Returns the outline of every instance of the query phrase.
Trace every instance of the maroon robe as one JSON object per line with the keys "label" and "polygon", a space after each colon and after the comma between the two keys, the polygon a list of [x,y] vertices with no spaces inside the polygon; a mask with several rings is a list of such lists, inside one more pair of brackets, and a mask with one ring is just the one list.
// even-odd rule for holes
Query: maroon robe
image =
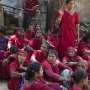
{"label": "maroon robe", "polygon": [[83,41],[79,44],[78,48],[78,52],[80,56],[81,56],[86,60],[90,62],[90,55],[83,55],[84,51],[86,50],[90,50],[90,46],[85,43]]}
{"label": "maroon robe", "polygon": [[44,60],[44,62],[42,64],[43,69],[45,74],[44,75],[45,79],[48,81],[53,82],[57,82],[60,77],[60,75],[61,71],[65,69],[69,69],[71,73],[72,71],[73,70],[69,67],[65,65],[59,61],[56,60],[55,65],[54,65],[50,63],[49,62],[48,60]]}
{"label": "maroon robe", "polygon": [[[64,9],[64,14],[61,21],[60,26],[60,28],[62,32],[62,34],[55,48],[58,52],[59,54],[59,58],[62,59],[62,58],[65,54],[66,49],[69,47],[75,47],[76,33],[76,29],[75,25],[79,24],[80,23],[78,13],[76,12],[75,11],[73,15],[71,15],[65,10]],[[60,13],[57,14],[57,20],[60,15]]]}
{"label": "maroon robe", "polygon": [[81,88],[77,86],[73,86],[73,87],[69,89],[71,90],[83,90]]}
{"label": "maroon robe", "polygon": [[50,34],[49,39],[48,37],[48,41],[51,41],[55,47],[55,45],[56,45],[58,40],[58,36],[57,36],[54,34]]}
{"label": "maroon robe", "polygon": [[54,90],[46,85],[45,86],[45,82],[41,79],[40,79],[36,81],[31,84],[30,87],[28,87],[24,86],[22,90]]}
{"label": "maroon robe", "polygon": [[35,37],[35,33],[34,30],[30,32],[28,31],[27,30],[24,34],[25,39],[30,40],[34,38]]}
{"label": "maroon robe", "polygon": [[26,42],[24,37],[20,37],[17,32],[16,34],[11,36],[9,39],[8,44],[12,45],[16,45],[19,49],[22,49],[25,45],[26,47]]}
{"label": "maroon robe", "polygon": [[[29,43],[30,47],[31,47],[35,50],[39,50],[42,44],[42,41],[38,40],[35,36],[33,39],[31,39]],[[27,52],[29,56],[29,58],[30,58],[33,52],[32,52],[28,50],[27,51]]]}
{"label": "maroon robe", "polygon": [[[14,63],[15,58],[13,57],[11,58],[10,59],[10,60],[8,64],[7,65],[7,66],[1,68],[2,73],[1,74],[2,78],[6,78],[10,77],[10,65],[13,61]],[[10,51],[6,51],[4,54],[4,57],[5,59],[8,58],[9,55],[11,55]]]}
{"label": "maroon robe", "polygon": [[[18,62],[18,55],[21,53],[25,53],[26,57],[26,59],[24,63],[24,65],[25,67],[29,65],[30,62],[29,59],[27,52],[20,50],[22,51],[18,52],[16,59],[10,66],[10,72],[17,72],[21,73],[26,72],[18,68],[20,67],[20,66]],[[19,87],[21,82],[22,78],[11,78],[11,79],[8,84],[8,89],[11,90],[18,90]]]}
{"label": "maroon robe", "polygon": [[44,55],[41,51],[42,50],[37,50],[31,55],[35,57],[38,62],[42,63],[44,59],[46,59],[48,57]]}
{"label": "maroon robe", "polygon": [[[77,61],[82,60],[82,57],[78,56],[77,57],[77,53],[73,47],[68,47],[70,48],[67,48],[66,52],[66,56],[62,58],[62,62],[64,63],[69,62],[79,62]],[[70,50],[74,51],[74,60],[71,59],[68,55],[68,53]],[[72,71],[75,71],[76,65],[70,67],[74,70]]]}
{"label": "maroon robe", "polygon": [[36,10],[31,11],[29,10],[25,10],[27,9],[25,8],[32,9],[33,6],[38,5],[38,0],[25,0],[24,9],[24,13],[34,16],[35,16]]}

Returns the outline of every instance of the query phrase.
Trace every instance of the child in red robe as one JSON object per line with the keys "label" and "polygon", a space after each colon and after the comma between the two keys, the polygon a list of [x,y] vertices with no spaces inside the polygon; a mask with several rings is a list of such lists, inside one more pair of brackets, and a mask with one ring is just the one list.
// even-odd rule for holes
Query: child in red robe
{"label": "child in red robe", "polygon": [[25,31],[24,36],[27,43],[32,39],[35,37],[35,32],[32,25],[28,25],[27,27],[27,31]]}
{"label": "child in red robe", "polygon": [[25,71],[26,71],[27,67],[29,64],[30,63],[27,52],[26,51],[22,51],[22,50],[18,52],[16,59],[10,66],[11,79],[8,84],[8,89],[11,90],[18,90],[20,86],[21,81]]}
{"label": "child in red robe", "polygon": [[42,34],[41,30],[37,30],[39,31],[36,31],[36,34],[34,38],[30,40],[29,44],[26,46],[26,50],[28,53],[30,58],[32,54],[35,50],[39,50],[42,44],[44,37],[42,39]]}
{"label": "child in red robe", "polygon": [[55,46],[53,46],[48,42],[44,42],[41,46],[40,50],[37,50],[32,54],[31,59],[32,62],[38,61],[38,62],[42,63],[44,59],[46,59],[48,55],[48,51],[52,48]]}
{"label": "child in red robe", "polygon": [[13,35],[9,38],[8,45],[9,50],[10,49],[11,45],[16,45],[19,49],[23,49],[26,45],[26,42],[24,36],[24,29],[20,27],[19,29],[18,27],[18,30],[15,35]]}
{"label": "child in red robe", "polygon": [[76,66],[79,60],[81,60],[83,59],[79,56],[77,56],[77,51],[76,53],[75,48],[71,47],[70,47],[68,48],[67,48],[66,52],[66,56],[62,58],[62,62],[68,66],[70,66],[73,70],[74,72],[76,67]]}
{"label": "child in red robe", "polygon": [[13,45],[10,47],[10,51],[6,51],[4,54],[4,57],[2,58],[4,58],[2,63],[1,72],[2,73],[0,73],[2,78],[9,78],[10,76],[10,66],[13,61],[14,63],[15,57],[16,59],[16,55],[18,51],[18,50],[17,46]]}
{"label": "child in red robe", "polygon": [[58,35],[59,28],[57,28],[53,30],[55,31],[51,32],[53,33],[49,35],[48,40],[49,42],[50,40],[53,44],[55,46],[58,40],[59,34]]}
{"label": "child in red robe", "polygon": [[[41,30],[41,28],[39,24],[35,24],[35,28],[34,29],[36,33],[37,30]],[[47,35],[43,33],[42,34],[45,39],[46,41],[47,39]]]}
{"label": "child in red robe", "polygon": [[[53,50],[50,50],[48,56],[49,57],[45,60],[44,61],[42,64],[42,65],[44,72],[44,76],[45,80],[52,82],[59,82],[59,83],[63,81],[67,81],[65,83],[70,81],[70,72],[72,75],[72,71],[73,72],[71,68],[62,63],[58,60],[56,59],[58,59],[58,55],[57,51]],[[69,86],[66,87],[69,88]],[[60,72],[63,71],[62,73]]]}
{"label": "child in red robe", "polygon": [[[79,69],[75,71],[72,75],[73,81],[74,81],[74,85],[71,89],[70,87],[70,90],[85,90],[82,88],[88,84],[88,74],[85,70],[81,69]],[[87,88],[87,90],[88,90],[88,89]]]}
{"label": "child in red robe", "polygon": [[90,62],[90,40],[89,42],[90,38],[90,32],[87,32],[83,38],[83,40],[78,46],[78,52],[80,56],[81,56],[86,60]]}
{"label": "child in red robe", "polygon": [[[62,88],[60,88],[60,85],[56,83],[52,83],[54,84],[44,81],[41,77],[43,76],[43,70],[41,64],[37,62],[33,62],[35,63],[31,63],[28,67],[25,75],[25,79],[26,79],[23,87],[22,90],[60,90],[62,90],[60,89],[65,90],[65,89],[62,85]],[[53,85],[53,86],[52,87],[52,85]],[[50,89],[50,87],[51,87],[51,88]],[[53,88],[54,89],[52,89],[52,88]]]}

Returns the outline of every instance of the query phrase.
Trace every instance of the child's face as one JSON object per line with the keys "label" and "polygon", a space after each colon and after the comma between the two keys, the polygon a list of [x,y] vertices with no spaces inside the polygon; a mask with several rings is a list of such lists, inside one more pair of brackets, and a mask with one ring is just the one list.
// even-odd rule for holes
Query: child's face
{"label": "child's face", "polygon": [[71,57],[75,55],[73,54],[75,54],[73,50],[69,50],[68,55],[69,56]]}
{"label": "child's face", "polygon": [[36,33],[36,37],[41,37],[42,33],[39,29]]}
{"label": "child's face", "polygon": [[40,25],[37,25],[36,28],[36,30],[40,30]]}
{"label": "child's face", "polygon": [[49,53],[48,56],[48,60],[49,62],[54,64],[57,58],[54,53]]}
{"label": "child's face", "polygon": [[43,77],[43,72],[42,65],[39,71],[39,73],[36,73],[37,78],[39,78]]}
{"label": "child's face", "polygon": [[86,86],[88,83],[88,77],[82,80],[83,83],[83,86]]}
{"label": "child's face", "polygon": [[25,53],[20,53],[18,56],[18,60],[20,64],[25,62],[26,58],[26,57]]}
{"label": "child's face", "polygon": [[22,31],[18,31],[18,35],[22,37],[23,35],[24,37],[24,30],[20,30]]}
{"label": "child's face", "polygon": [[47,45],[46,44],[42,44],[41,46],[41,50],[44,54],[45,51],[45,54],[48,50],[47,49]]}
{"label": "child's face", "polygon": [[28,28],[29,31],[32,31],[33,29],[32,25],[31,27],[30,25]]}
{"label": "child's face", "polygon": [[87,70],[88,68],[86,64],[84,62],[80,61],[78,64],[78,69],[82,69]]}

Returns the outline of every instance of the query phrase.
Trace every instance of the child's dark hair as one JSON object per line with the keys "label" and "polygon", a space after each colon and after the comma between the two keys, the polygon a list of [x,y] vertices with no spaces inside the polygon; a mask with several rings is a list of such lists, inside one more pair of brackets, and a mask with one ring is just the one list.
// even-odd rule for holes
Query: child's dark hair
{"label": "child's dark hair", "polygon": [[38,62],[35,62],[31,63],[28,67],[25,75],[25,79],[28,80],[30,80],[33,76],[34,78],[34,76],[37,71],[38,73],[41,67],[41,64]]}
{"label": "child's dark hair", "polygon": [[10,48],[10,52],[14,54],[18,52],[18,47],[16,45],[12,45]]}
{"label": "child's dark hair", "polygon": [[6,35],[6,34],[5,30],[1,27],[0,28],[0,33]]}
{"label": "child's dark hair", "polygon": [[50,53],[54,53],[57,58],[58,58],[58,52],[55,50],[53,49],[49,51],[49,55]]}
{"label": "child's dark hair", "polygon": [[70,1],[75,1],[73,0],[66,0],[66,4],[69,4]]}
{"label": "child's dark hair", "polygon": [[44,42],[42,43],[47,45],[47,49],[50,50],[54,48],[50,45],[50,43],[46,41],[47,42]]}
{"label": "child's dark hair", "polygon": [[30,25],[27,25],[27,29],[30,27],[28,26],[32,26],[32,24],[28,24]]}
{"label": "child's dark hair", "polygon": [[86,42],[87,42],[88,39],[90,39],[90,32],[87,32],[83,38],[83,41]]}
{"label": "child's dark hair", "polygon": [[25,29],[21,27],[20,27],[19,26],[18,31],[21,31]]}
{"label": "child's dark hair", "polygon": [[79,83],[82,79],[84,79],[88,77],[88,73],[84,70],[83,69],[79,69],[75,71],[72,75],[72,77],[75,83]]}

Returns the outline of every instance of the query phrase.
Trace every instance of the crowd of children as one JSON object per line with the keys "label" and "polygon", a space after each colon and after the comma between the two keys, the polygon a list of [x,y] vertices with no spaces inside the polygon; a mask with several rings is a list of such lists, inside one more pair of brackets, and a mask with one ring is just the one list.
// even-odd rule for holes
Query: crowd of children
{"label": "crowd of children", "polygon": [[[72,8],[74,4],[74,0],[66,0],[66,2],[68,9],[63,11],[59,11],[57,15],[57,18],[55,24],[56,25],[51,28],[51,33],[48,35],[42,33],[41,26],[37,23],[34,28],[32,24],[27,25],[27,29],[25,30],[21,27],[20,27],[16,30],[15,34],[8,38],[5,37],[5,30],[2,28],[0,28],[0,78],[7,79],[9,78],[9,82],[8,82],[7,86],[9,90],[90,90],[90,81],[89,83],[90,77],[90,32],[86,31],[81,25],[78,29],[79,23],[78,14],[75,12],[71,12],[71,14],[68,10]],[[77,29],[77,33],[75,31],[75,24]],[[77,40],[75,37],[76,37],[77,34]],[[74,41],[78,41],[77,43]]]}

